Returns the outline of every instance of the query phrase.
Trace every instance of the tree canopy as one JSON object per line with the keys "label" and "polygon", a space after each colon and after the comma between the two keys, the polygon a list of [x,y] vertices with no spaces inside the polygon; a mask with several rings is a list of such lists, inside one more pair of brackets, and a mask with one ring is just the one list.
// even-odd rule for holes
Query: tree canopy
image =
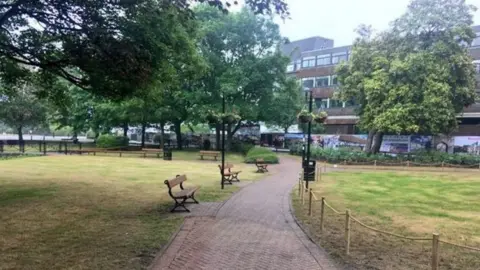
{"label": "tree canopy", "polygon": [[404,15],[394,21],[390,29],[374,37],[368,27],[359,28],[361,35],[353,45],[351,61],[339,66],[337,70],[340,87],[340,97],[345,101],[355,101],[360,119],[359,126],[370,131],[369,141],[374,138],[372,146],[367,145],[366,150],[375,152],[379,150],[383,133],[393,134],[410,133],[430,134],[449,133],[457,127],[457,115],[467,106],[475,102],[475,75],[468,49],[475,35],[471,28],[473,7],[467,5],[461,0],[413,0]]}
{"label": "tree canopy", "polygon": [[[218,0],[179,1],[157,0],[133,0],[111,1],[107,0],[89,1],[65,0],[5,0],[0,5],[0,75],[4,82],[11,82],[33,71],[39,71],[44,77],[43,81],[51,82],[51,77],[60,76],[75,85],[94,93],[109,97],[117,98],[126,96],[151,85],[155,81],[161,79],[165,84],[175,82],[175,73],[185,64],[190,64],[196,53],[195,47],[190,38],[195,27],[190,6],[193,2],[205,2],[226,12],[230,3],[223,4]],[[247,4],[257,13],[268,14],[277,13],[283,16],[288,15],[287,6],[283,0],[247,0]]]}

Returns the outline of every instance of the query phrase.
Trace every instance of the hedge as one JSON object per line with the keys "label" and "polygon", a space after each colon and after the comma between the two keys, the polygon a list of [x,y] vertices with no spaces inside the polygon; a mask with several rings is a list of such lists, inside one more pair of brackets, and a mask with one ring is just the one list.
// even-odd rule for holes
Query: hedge
{"label": "hedge", "polygon": [[248,152],[246,156],[245,161],[247,163],[255,163],[256,159],[263,159],[265,163],[274,164],[280,163],[277,154],[271,151],[270,149],[258,147],[252,147]]}
{"label": "hedge", "polygon": [[96,142],[96,146],[100,148],[103,148],[128,147],[129,143],[129,139],[128,137],[111,135],[106,134],[108,135],[101,135],[97,138]]}
{"label": "hedge", "polygon": [[[363,162],[384,161],[409,161],[419,163],[440,163],[444,162],[449,164],[460,165],[480,165],[480,156],[463,153],[452,154],[436,151],[417,151],[406,154],[398,154],[394,155],[386,153],[372,154],[368,154],[362,151],[349,149],[350,148],[341,148],[337,149],[333,148],[321,148],[315,147],[311,149],[311,157],[317,160],[326,161],[330,163],[340,163],[345,161],[350,162]],[[301,145],[297,144],[291,146],[290,153],[294,155],[302,155]]]}

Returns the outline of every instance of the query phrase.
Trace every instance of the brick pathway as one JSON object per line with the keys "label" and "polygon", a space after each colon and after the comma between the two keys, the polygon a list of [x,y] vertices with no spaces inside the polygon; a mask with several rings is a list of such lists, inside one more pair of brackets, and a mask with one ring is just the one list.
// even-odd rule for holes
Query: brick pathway
{"label": "brick pathway", "polygon": [[219,208],[215,216],[208,215],[203,217],[193,216],[187,217],[183,226],[173,241],[160,257],[156,259],[151,268],[155,270],[174,269],[309,269],[337,269],[324,252],[309,240],[294,221],[289,208],[289,193],[297,182],[300,163],[291,159],[283,158],[280,165],[273,167],[274,174],[261,181],[246,186]]}

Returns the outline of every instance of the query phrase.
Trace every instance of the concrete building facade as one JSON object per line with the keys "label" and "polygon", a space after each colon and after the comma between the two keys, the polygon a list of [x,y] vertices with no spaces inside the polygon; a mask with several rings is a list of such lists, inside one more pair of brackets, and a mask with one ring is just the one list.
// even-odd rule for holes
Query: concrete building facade
{"label": "concrete building facade", "polygon": [[[283,53],[291,58],[291,62],[287,68],[287,73],[292,76],[296,76],[301,82],[304,88],[311,88],[316,107],[327,112],[329,116],[326,125],[326,134],[354,134],[358,132],[356,125],[358,117],[355,113],[355,108],[353,104],[350,104],[333,99],[334,93],[338,87],[335,71],[335,67],[342,61],[349,61],[352,46],[334,47],[334,40],[318,36],[295,41],[285,44],[282,49]],[[463,113],[457,116],[460,122],[458,130],[451,135],[471,135],[480,136],[480,101],[466,108]],[[480,96],[480,25],[472,27],[477,36],[469,49],[476,71],[477,86],[476,87],[477,92]]]}

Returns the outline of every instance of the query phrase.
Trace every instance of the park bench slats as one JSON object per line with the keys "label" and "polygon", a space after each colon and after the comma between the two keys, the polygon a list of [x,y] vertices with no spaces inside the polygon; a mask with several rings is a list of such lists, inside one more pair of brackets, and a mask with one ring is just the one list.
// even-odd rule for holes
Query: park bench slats
{"label": "park bench slats", "polygon": [[[170,212],[174,212],[177,207],[183,207],[185,211],[190,212],[190,210],[186,208],[185,203],[190,203],[185,200],[190,199],[194,201],[192,203],[199,203],[194,197],[195,193],[200,187],[183,188],[183,184],[187,179],[186,175],[177,175],[175,178],[168,180],[163,181],[168,188],[168,192],[171,198],[174,200],[175,204],[173,208],[172,208]],[[180,187],[180,191],[174,192],[173,189],[176,185]]]}
{"label": "park bench slats", "polygon": [[260,158],[258,159],[256,159],[255,163],[257,168],[257,172],[259,173],[263,173],[268,172],[268,168],[267,170],[268,165],[269,164],[265,163],[264,159]]}
{"label": "park bench slats", "polygon": [[[243,171],[234,171],[231,169],[235,166],[232,164],[226,164],[225,167],[224,171],[223,178],[224,183],[231,184],[232,184],[233,181],[240,182],[238,175]],[[222,166],[220,165],[219,165],[218,166],[221,174],[222,170]]]}
{"label": "park bench slats", "polygon": [[199,154],[201,159],[203,160],[205,155],[206,158],[207,156],[214,157],[214,160],[217,160],[217,157],[220,156],[220,152],[218,151],[200,151]]}

